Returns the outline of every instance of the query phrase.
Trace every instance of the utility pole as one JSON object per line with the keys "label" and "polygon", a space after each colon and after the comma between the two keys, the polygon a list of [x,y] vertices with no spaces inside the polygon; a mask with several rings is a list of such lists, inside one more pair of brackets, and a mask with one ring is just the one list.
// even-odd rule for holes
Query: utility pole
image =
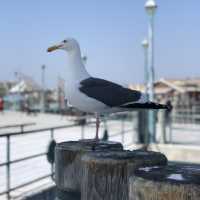
{"label": "utility pole", "polygon": [[[148,110],[141,110],[139,115],[141,123],[140,121],[139,125],[140,129],[139,137],[141,141],[140,142],[144,144],[143,148],[146,149],[148,148],[149,140],[149,135],[148,116]],[[144,88],[144,92],[147,96],[148,94],[149,89],[148,86],[149,78],[148,61],[148,50],[149,44],[147,39],[146,38],[142,41],[142,45],[144,52]],[[148,97],[149,99],[149,96]]]}
{"label": "utility pole", "polygon": [[148,85],[148,80],[149,82],[148,74],[149,76],[148,67],[148,50],[149,44],[147,39],[144,39],[142,42],[142,46],[144,50],[144,83],[145,89],[144,91],[146,95],[148,92],[148,87],[147,89]]}
{"label": "utility pole", "polygon": [[[157,6],[154,0],[147,0],[146,5],[145,3],[145,8],[149,17],[148,39],[149,46],[148,49],[148,62],[149,74],[148,87],[149,91],[148,92],[150,101],[154,101],[154,81],[155,77],[154,64],[154,18],[157,7]],[[151,143],[155,142],[156,128],[155,116],[154,111],[152,111],[150,110],[148,114],[149,116],[149,142]]]}

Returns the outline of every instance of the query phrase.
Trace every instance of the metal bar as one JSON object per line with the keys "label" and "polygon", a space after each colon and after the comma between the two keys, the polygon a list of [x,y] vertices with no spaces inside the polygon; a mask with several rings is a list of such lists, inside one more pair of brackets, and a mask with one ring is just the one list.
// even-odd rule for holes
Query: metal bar
{"label": "metal bar", "polygon": [[0,193],[0,196],[8,193],[11,194],[9,193],[13,191],[21,188],[29,185],[36,182],[40,181],[49,177],[51,177],[51,174],[49,174],[44,176],[43,176],[39,178],[33,180],[29,182],[19,185],[15,187],[11,188],[10,189],[9,191],[5,191]]}
{"label": "metal bar", "polygon": [[[118,136],[122,134],[121,130],[120,132],[118,132],[109,136],[109,137],[113,137]],[[134,129],[127,129],[129,130],[124,130],[124,134],[127,133],[134,131]]]}
{"label": "metal bar", "polygon": [[8,192],[6,191],[2,191],[4,192],[0,192],[0,196],[4,195]]}
{"label": "metal bar", "polygon": [[[57,127],[53,127],[40,129],[30,130],[28,131],[24,131],[23,134],[24,136],[25,134],[38,133],[48,131],[52,129],[61,129],[68,128],[76,126],[78,126],[78,124],[73,124],[71,125],[66,125]],[[10,132],[12,133],[0,134],[0,137],[7,137],[9,135],[11,136],[18,135],[22,134],[21,132]]]}
{"label": "metal bar", "polygon": [[36,125],[36,123],[26,123],[22,124],[15,124],[11,125],[1,126],[0,129],[14,128],[21,127],[22,125],[25,126],[29,126]]}
{"label": "metal bar", "polygon": [[190,131],[199,132],[200,130],[200,129],[189,128],[183,127],[185,128],[181,127],[180,128],[178,127],[171,127],[172,131],[174,129],[175,130],[179,130],[188,131],[192,132]]}
{"label": "metal bar", "polygon": [[51,174],[49,174],[44,176],[43,176],[39,178],[35,179],[31,181],[17,186],[10,189],[10,192],[18,189],[26,186],[36,182],[40,181],[49,177],[51,177]]}
{"label": "metal bar", "polygon": [[[78,123],[74,123],[76,124],[66,125],[56,127],[52,127],[40,129],[31,130],[27,131],[25,131],[24,130],[23,135],[27,134],[38,133],[48,131],[51,129],[54,129],[55,130],[68,128],[80,126]],[[21,132],[10,132],[12,133],[0,134],[0,138],[3,137],[7,137],[8,135],[13,136],[19,135],[22,134]],[[93,124],[96,122],[89,122],[85,125]]]}
{"label": "metal bar", "polygon": [[[45,156],[46,155],[46,151],[45,153],[42,153],[30,156],[19,159],[14,160],[9,162],[11,164],[17,163],[23,161],[31,159],[38,157]],[[8,165],[8,162],[4,162],[6,163],[0,163],[0,167],[7,165]]]}
{"label": "metal bar", "polygon": [[7,157],[6,172],[6,178],[7,180],[6,179],[7,183],[7,199],[9,200],[10,198],[10,136],[7,136]]}

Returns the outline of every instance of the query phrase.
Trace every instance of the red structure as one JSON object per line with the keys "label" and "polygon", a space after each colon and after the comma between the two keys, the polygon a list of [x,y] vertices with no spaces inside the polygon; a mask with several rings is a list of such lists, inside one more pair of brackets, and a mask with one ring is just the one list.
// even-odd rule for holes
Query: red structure
{"label": "red structure", "polygon": [[4,107],[4,102],[2,98],[0,98],[0,111],[3,111]]}

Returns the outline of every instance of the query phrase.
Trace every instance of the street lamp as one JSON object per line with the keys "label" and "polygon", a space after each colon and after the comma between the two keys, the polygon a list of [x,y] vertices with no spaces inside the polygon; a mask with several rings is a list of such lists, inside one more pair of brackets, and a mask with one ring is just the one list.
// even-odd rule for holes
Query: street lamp
{"label": "street lamp", "polygon": [[[148,137],[149,138],[148,134],[149,130],[148,125],[148,111],[146,110],[143,111],[142,110],[140,116],[142,121],[141,124],[142,126],[139,134],[140,134],[139,138],[142,139],[140,142],[144,143],[144,147],[146,150],[148,145],[149,141]],[[148,85],[149,77],[148,79],[149,74],[148,67],[148,51],[149,43],[147,39],[146,38],[142,41],[142,45],[144,52],[144,90],[145,94],[148,94],[149,88],[148,90]]]}
{"label": "street lamp", "polygon": [[45,112],[45,72],[46,66],[44,65],[41,66],[42,74],[41,79],[42,85],[42,89],[41,104],[41,111],[44,112]]}
{"label": "street lamp", "polygon": [[155,1],[153,0],[147,0],[146,5],[145,3],[145,7],[149,15],[153,16],[154,15],[157,8],[157,5]]}
{"label": "street lamp", "polygon": [[149,44],[147,39],[144,39],[142,42],[142,46],[144,50],[144,82],[145,90],[144,90],[147,95],[148,91],[148,86],[147,88],[148,84],[148,79],[149,81],[148,76],[148,50]]}
{"label": "street lamp", "polygon": [[[149,96],[149,100],[152,101],[154,100],[154,85],[153,87],[154,81],[154,41],[154,18],[157,7],[156,2],[153,0],[147,0],[146,5],[145,3],[145,8],[149,17],[149,21],[148,36],[149,47],[148,48],[148,62],[149,74],[148,78],[149,78],[148,82],[148,86],[149,92],[148,90]],[[155,140],[156,131],[155,122],[155,116],[153,111],[149,111],[149,140],[150,142],[154,142]]]}
{"label": "street lamp", "polygon": [[148,57],[149,75],[149,83],[148,81],[149,87],[149,100],[152,101],[154,100],[154,90],[153,86],[154,80],[154,17],[157,7],[157,6],[154,0],[147,0],[146,5],[145,3],[145,8],[149,17],[149,21],[148,36],[148,45],[149,43],[148,52]]}

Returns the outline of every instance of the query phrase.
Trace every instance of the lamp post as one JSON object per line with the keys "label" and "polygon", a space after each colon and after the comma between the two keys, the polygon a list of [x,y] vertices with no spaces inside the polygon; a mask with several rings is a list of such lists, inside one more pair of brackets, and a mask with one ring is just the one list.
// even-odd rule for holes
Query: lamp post
{"label": "lamp post", "polygon": [[[148,92],[149,96],[149,100],[152,101],[154,100],[154,85],[153,87],[155,75],[154,74],[154,18],[157,7],[156,2],[153,0],[147,0],[146,5],[145,3],[145,8],[149,17],[149,21],[148,36],[149,47],[148,48],[148,62],[149,74],[148,87],[149,91]],[[155,124],[155,116],[153,111],[149,111],[149,142],[155,142],[156,129]]]}
{"label": "lamp post", "polygon": [[45,105],[46,107],[45,100],[45,72],[46,66],[44,65],[41,66],[42,74],[41,78],[42,86],[42,94],[41,98],[42,96],[41,101],[41,111],[44,112],[45,112]]}
{"label": "lamp post", "polygon": [[148,91],[148,79],[149,81],[148,74],[149,76],[148,69],[148,50],[149,44],[147,39],[144,39],[142,42],[142,46],[144,50],[144,78],[145,92],[147,95]]}
{"label": "lamp post", "polygon": [[[144,144],[143,148],[146,149],[148,148],[149,139],[148,132],[149,132],[148,129],[148,111],[146,110],[142,110],[144,111],[140,111],[140,126],[140,130],[139,134],[140,142]],[[146,38],[142,41],[142,45],[144,52],[144,90],[145,94],[148,94],[149,89],[148,88],[149,75],[148,66],[148,50],[149,44],[147,39]]]}
{"label": "lamp post", "polygon": [[82,59],[84,65],[86,65],[87,61],[88,57],[87,59],[87,56],[83,56]]}

